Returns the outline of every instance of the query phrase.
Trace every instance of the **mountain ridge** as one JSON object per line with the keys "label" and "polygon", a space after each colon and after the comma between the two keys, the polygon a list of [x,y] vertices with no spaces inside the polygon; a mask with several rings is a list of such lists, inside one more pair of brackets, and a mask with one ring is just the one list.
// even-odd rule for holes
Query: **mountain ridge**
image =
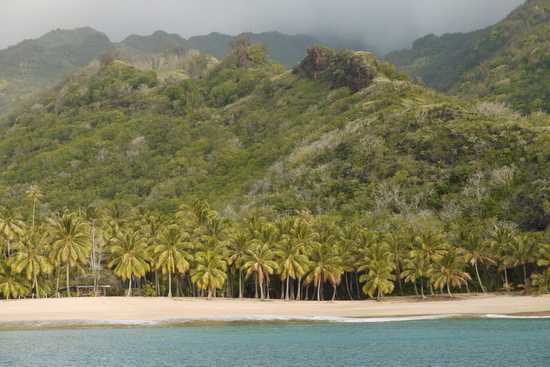
{"label": "mountain ridge", "polygon": [[441,36],[429,35],[416,41],[411,49],[394,52],[387,55],[386,59],[432,87],[442,91],[448,92],[471,98],[479,97],[488,100],[505,103],[524,114],[540,110],[550,112],[550,0],[529,0],[523,5],[514,10],[508,17],[494,25],[484,29],[468,33],[446,34]]}

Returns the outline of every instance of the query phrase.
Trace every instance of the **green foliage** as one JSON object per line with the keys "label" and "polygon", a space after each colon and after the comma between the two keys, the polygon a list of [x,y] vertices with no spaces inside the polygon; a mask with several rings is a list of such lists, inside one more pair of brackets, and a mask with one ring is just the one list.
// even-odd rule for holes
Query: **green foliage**
{"label": "green foliage", "polygon": [[463,34],[447,34],[440,37],[430,35],[416,41],[411,49],[388,54],[387,59],[434,88],[459,94],[466,97],[480,96],[486,99],[505,103],[523,113],[542,111],[549,112],[550,62],[548,56],[550,52],[550,28],[549,23],[550,5],[547,0],[531,0],[511,13],[507,18],[495,25],[484,30]]}

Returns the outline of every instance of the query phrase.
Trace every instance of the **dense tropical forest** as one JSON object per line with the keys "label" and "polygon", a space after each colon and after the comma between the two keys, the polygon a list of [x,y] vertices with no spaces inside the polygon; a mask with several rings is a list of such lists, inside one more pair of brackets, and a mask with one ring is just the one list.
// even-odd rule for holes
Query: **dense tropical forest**
{"label": "dense tropical forest", "polygon": [[380,300],[387,294],[414,294],[423,298],[441,293],[452,297],[454,292],[481,292],[518,289],[524,292],[546,293],[550,277],[550,246],[542,234],[522,232],[511,223],[493,222],[463,225],[455,222],[447,227],[430,215],[381,217],[369,216],[353,222],[345,222],[334,216],[311,214],[308,210],[285,216],[260,212],[238,221],[226,220],[202,201],[182,206],[173,216],[115,205],[99,210],[91,207],[75,212],[63,211],[44,218],[37,214],[43,195],[38,187],[34,186],[28,190],[28,202],[32,207],[32,215],[27,222],[16,212],[2,208],[0,225],[2,240],[0,260],[0,291],[4,298],[71,296],[71,284],[92,284],[95,290],[106,283],[113,286],[108,293],[118,295],[127,286],[126,295],[165,296],[183,296],[279,298],[287,300],[362,299],[367,296]]}
{"label": "dense tropical forest", "polygon": [[[395,294],[416,294],[422,297],[439,293],[500,291],[547,292],[550,275],[550,251],[545,193],[548,117],[540,113],[524,118],[501,106],[483,103],[475,106],[437,94],[415,84],[368,53],[338,52],[322,47],[309,48],[307,57],[291,72],[268,62],[265,48],[240,39],[222,64],[205,67],[197,79],[159,79],[154,71],[142,71],[107,54],[101,65],[74,77],[29,107],[25,106],[8,117],[0,148],[3,166],[2,250],[0,291],[5,298],[71,295],[71,284],[111,285],[110,294],[175,295],[310,299],[358,299]],[[213,198],[215,210],[203,200]]]}
{"label": "dense tropical forest", "polygon": [[[527,44],[512,40],[505,45],[524,45],[514,55],[529,53],[529,58],[508,59],[499,51],[508,69],[527,67],[524,76],[537,79],[536,83],[510,84],[532,104],[528,106],[507,98],[466,99],[435,92],[367,51],[335,50],[317,45],[308,48],[302,61],[290,70],[272,60],[268,48],[245,37],[232,39],[215,34],[190,41],[160,31],[148,37],[132,36],[123,41],[124,47],[107,47],[111,41],[87,28],[76,34],[57,31],[44,38],[50,47],[27,42],[0,54],[0,61],[30,52],[48,59],[67,44],[101,53],[98,60],[67,59],[66,68],[79,69],[54,87],[14,104],[0,121],[0,294],[3,298],[73,296],[77,284],[99,289],[107,284],[110,295],[241,297],[300,299],[380,299],[386,295],[449,296],[461,292],[515,291],[538,294],[550,291],[550,119],[544,107],[547,64],[543,50],[547,43]],[[533,24],[530,40],[540,34],[537,13],[546,2],[531,0],[501,24],[501,28],[519,17]],[[191,41],[214,45],[231,44],[223,60],[183,47]],[[27,67],[28,75],[58,63],[38,62]],[[281,34],[262,35],[283,42],[292,42]],[[0,92],[13,83],[0,80]]]}

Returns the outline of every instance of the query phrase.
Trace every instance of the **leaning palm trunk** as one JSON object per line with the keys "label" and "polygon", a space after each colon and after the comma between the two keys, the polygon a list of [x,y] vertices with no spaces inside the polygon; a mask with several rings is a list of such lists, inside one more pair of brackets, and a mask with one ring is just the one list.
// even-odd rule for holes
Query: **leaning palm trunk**
{"label": "leaning palm trunk", "polygon": [[56,289],[55,293],[57,298],[61,297],[60,296],[59,287],[60,289],[60,277],[61,273],[59,268],[57,269],[56,282]]}
{"label": "leaning palm trunk", "polygon": [[335,301],[336,296],[337,288],[336,284],[333,284],[333,292],[332,299],[330,300]]}
{"label": "leaning palm trunk", "polygon": [[37,277],[36,273],[34,274],[33,275],[33,286],[36,292],[36,298],[40,298],[40,294],[39,289]]}
{"label": "leaning palm trunk", "polygon": [[486,290],[481,280],[478,268],[477,262],[475,262],[474,265],[475,270],[477,279],[483,293],[486,293]]}
{"label": "leaning palm trunk", "polygon": [[347,271],[344,275],[346,284],[346,288],[348,296],[349,296],[350,300],[353,300],[353,297],[351,293],[350,286],[348,278],[348,274]]}
{"label": "leaning palm trunk", "polygon": [[453,297],[453,296],[450,289],[450,282],[449,279],[446,283],[447,292],[449,296],[449,297]]}
{"label": "leaning palm trunk", "polygon": [[321,299],[321,278],[320,276],[318,281],[317,288],[317,301],[320,301]]}
{"label": "leaning palm trunk", "polygon": [[132,294],[132,276],[130,276],[129,280],[129,284],[128,288],[127,297],[130,297]]}

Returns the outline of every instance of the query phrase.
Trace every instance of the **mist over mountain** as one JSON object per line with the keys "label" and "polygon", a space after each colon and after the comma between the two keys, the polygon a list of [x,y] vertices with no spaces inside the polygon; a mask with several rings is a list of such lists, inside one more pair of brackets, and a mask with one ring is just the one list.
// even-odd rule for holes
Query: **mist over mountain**
{"label": "mist over mountain", "polygon": [[244,0],[231,1],[230,5],[224,0],[184,1],[169,0],[153,1],[119,0],[115,2],[106,0],[18,0],[5,3],[0,14],[0,20],[3,30],[0,34],[0,48],[17,43],[26,38],[35,38],[53,29],[62,28],[75,28],[87,25],[103,31],[115,41],[120,41],[132,34],[150,34],[159,29],[188,38],[195,35],[216,32],[234,35],[245,32],[258,33],[275,30],[290,34],[309,34],[318,38],[329,37],[357,41],[364,45],[371,45],[381,53],[407,46],[415,39],[429,33],[462,32],[483,28],[500,20],[524,0],[427,0],[422,1],[404,0],[344,0],[337,2],[325,0],[282,0],[277,2],[262,0],[252,2]]}

